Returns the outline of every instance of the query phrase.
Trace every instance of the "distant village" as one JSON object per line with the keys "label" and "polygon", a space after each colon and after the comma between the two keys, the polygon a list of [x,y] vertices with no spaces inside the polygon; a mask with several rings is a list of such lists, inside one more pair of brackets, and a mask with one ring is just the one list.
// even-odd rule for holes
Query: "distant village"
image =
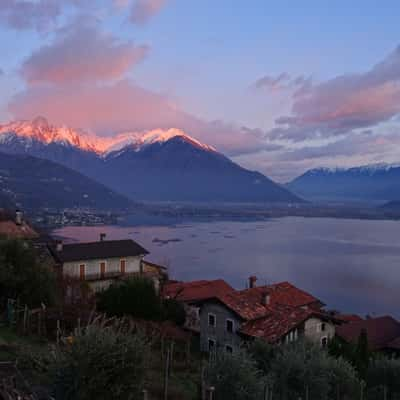
{"label": "distant village", "polygon": [[299,342],[305,340],[324,351],[332,340],[337,340],[341,343],[356,344],[362,334],[366,335],[369,350],[396,358],[400,353],[400,322],[389,315],[373,318],[328,310],[322,300],[288,282],[278,282],[268,285],[258,285],[256,276],[249,276],[246,288],[235,289],[222,279],[183,282],[170,279],[167,267],[153,262],[148,251],[138,243],[130,239],[122,240],[110,240],[102,233],[95,242],[67,244],[37,232],[20,211],[13,212],[2,210],[0,214],[0,237],[30,242],[43,259],[49,260],[54,272],[64,283],[62,296],[65,304],[73,306],[88,296],[94,298],[99,293],[132,278],[143,277],[152,282],[155,290],[164,301],[171,299],[180,304],[185,312],[184,324],[180,326],[164,326],[166,336],[173,340],[191,340],[196,337],[196,351],[206,354],[216,353],[235,354],[250,342],[261,341],[275,346]]}

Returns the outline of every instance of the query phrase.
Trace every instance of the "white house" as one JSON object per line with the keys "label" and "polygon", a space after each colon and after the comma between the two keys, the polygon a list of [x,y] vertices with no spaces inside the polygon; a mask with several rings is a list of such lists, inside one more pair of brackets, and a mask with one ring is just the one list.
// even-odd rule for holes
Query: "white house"
{"label": "white house", "polygon": [[54,246],[50,246],[50,250],[56,262],[56,267],[64,277],[75,278],[83,281],[87,281],[93,291],[98,291],[108,287],[114,280],[126,277],[140,274],[143,272],[142,261],[144,256],[149,252],[133,240],[104,240],[104,235],[101,235],[100,241],[86,243],[64,244],[61,241]]}

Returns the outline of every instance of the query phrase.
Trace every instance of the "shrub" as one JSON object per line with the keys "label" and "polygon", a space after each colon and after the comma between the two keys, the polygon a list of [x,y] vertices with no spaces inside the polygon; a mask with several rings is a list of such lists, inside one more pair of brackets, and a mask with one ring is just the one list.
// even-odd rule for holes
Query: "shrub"
{"label": "shrub", "polygon": [[217,353],[215,359],[210,362],[207,373],[208,383],[215,387],[215,398],[218,400],[257,400],[261,398],[265,384],[261,371],[257,368],[256,363],[247,353],[241,351],[233,354]]}
{"label": "shrub", "polygon": [[164,319],[169,320],[173,322],[177,325],[179,326],[183,326],[185,322],[186,318],[186,314],[184,306],[181,303],[174,299],[165,299],[162,304],[163,304],[164,314]]}
{"label": "shrub", "polygon": [[56,294],[56,282],[55,275],[50,266],[40,262],[36,251],[26,242],[19,240],[0,240],[0,292],[3,299],[9,298],[18,299],[22,304],[26,304],[30,307],[36,307],[43,303],[47,305],[51,305],[55,302]]}
{"label": "shrub", "polygon": [[116,283],[112,285],[107,289],[99,293],[97,305],[99,310],[110,316],[119,316],[129,315],[138,318],[150,320],[159,320],[163,318],[163,313],[161,300],[154,286],[153,282],[149,279],[141,277],[137,277],[126,280],[120,283]]}
{"label": "shrub", "polygon": [[111,326],[107,327],[98,323],[93,323],[72,339],[72,343],[61,346],[56,350],[51,368],[55,398],[61,400],[93,400],[123,399],[131,400],[140,398],[140,392],[143,387],[146,369],[146,361],[148,357],[148,346],[142,336],[124,331],[120,326]]}

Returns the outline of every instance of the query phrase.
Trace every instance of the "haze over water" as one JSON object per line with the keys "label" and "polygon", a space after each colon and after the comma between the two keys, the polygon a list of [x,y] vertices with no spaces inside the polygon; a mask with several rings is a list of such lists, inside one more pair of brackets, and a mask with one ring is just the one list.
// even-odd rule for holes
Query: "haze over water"
{"label": "haze over water", "polygon": [[151,261],[169,264],[171,278],[185,280],[222,278],[237,288],[245,287],[248,276],[257,275],[259,285],[287,280],[312,293],[326,303],[328,307],[344,312],[376,315],[391,314],[399,318],[400,288],[400,222],[335,219],[299,218],[289,217],[265,221],[249,222],[212,222],[181,224],[170,226],[129,226],[66,227],[53,231],[55,235],[63,236],[67,240],[90,241],[97,240],[100,232],[107,232],[107,239],[133,238],[152,253],[146,258]]}

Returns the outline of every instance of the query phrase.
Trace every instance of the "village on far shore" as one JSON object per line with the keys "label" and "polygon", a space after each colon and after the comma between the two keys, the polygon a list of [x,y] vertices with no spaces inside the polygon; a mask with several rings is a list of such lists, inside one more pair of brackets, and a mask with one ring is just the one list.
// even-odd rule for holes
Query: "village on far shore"
{"label": "village on far shore", "polygon": [[165,299],[174,299],[183,305],[186,316],[184,326],[175,329],[183,334],[189,333],[198,337],[199,350],[203,352],[213,352],[217,350],[232,353],[239,350],[245,343],[255,339],[261,339],[271,344],[279,344],[295,342],[305,338],[324,349],[334,337],[348,343],[356,343],[362,331],[367,333],[369,349],[389,355],[400,355],[400,322],[388,315],[373,318],[327,310],[322,300],[288,282],[279,282],[269,285],[257,286],[257,276],[249,276],[247,287],[239,290],[235,289],[222,279],[182,282],[169,279],[167,267],[152,262],[150,253],[138,243],[130,239],[122,240],[108,240],[105,234],[101,234],[97,242],[65,244],[46,235],[39,234],[25,219],[21,211],[12,212],[0,209],[0,236],[31,241],[43,256],[49,258],[56,274],[72,284],[64,290],[65,302],[73,304],[82,294],[76,282],[84,282],[90,293],[94,294],[107,288],[111,285],[135,277],[145,277],[151,280],[160,296]]}

